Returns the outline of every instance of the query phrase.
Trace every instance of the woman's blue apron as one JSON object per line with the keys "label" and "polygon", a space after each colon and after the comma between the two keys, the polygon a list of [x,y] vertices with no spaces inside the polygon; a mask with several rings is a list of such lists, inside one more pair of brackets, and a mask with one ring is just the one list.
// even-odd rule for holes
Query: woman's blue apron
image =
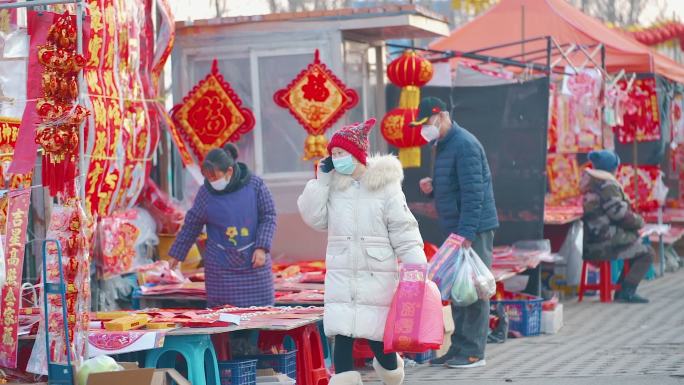
{"label": "woman's blue apron", "polygon": [[206,280],[207,302],[209,307],[232,305],[241,307],[274,305],[273,279],[271,269],[271,258],[267,255],[266,265],[256,269],[252,267],[252,262],[258,226],[257,192],[253,184],[249,183],[241,189],[231,193],[220,195],[209,194],[209,200],[207,206],[207,230],[208,240],[204,263]]}

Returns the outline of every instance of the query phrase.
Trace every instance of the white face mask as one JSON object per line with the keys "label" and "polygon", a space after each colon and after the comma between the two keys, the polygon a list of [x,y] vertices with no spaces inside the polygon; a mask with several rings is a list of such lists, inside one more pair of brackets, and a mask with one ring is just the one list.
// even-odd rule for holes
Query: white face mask
{"label": "white face mask", "polygon": [[229,180],[225,178],[221,178],[221,179],[211,182],[210,183],[211,187],[216,191],[222,191],[226,188],[229,183]]}
{"label": "white face mask", "polygon": [[431,142],[438,139],[440,135],[439,129],[434,125],[430,125],[426,124],[421,127],[421,135],[427,142]]}

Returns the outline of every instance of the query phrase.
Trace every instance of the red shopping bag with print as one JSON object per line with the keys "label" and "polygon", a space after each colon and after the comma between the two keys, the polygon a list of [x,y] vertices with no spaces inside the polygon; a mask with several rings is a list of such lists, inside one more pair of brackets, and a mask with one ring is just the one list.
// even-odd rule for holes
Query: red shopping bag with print
{"label": "red shopping bag with print", "polygon": [[385,353],[396,352],[421,353],[433,349],[438,349],[443,342],[444,334],[441,295],[435,283],[427,279],[427,265],[422,264],[402,264],[400,274],[400,282],[393,298],[386,322],[383,341]]}

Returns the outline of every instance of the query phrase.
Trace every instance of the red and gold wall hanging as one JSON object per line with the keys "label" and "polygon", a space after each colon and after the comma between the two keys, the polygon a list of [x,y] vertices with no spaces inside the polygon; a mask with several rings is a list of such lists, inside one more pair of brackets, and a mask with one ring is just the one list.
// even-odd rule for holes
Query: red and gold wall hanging
{"label": "red and gold wall hanging", "polygon": [[[655,78],[636,79],[632,87],[629,91],[629,99],[627,103],[627,110],[623,118],[623,125],[617,126],[615,128],[618,139],[621,143],[631,143],[635,140],[640,142],[661,140],[660,119],[660,112],[657,95],[657,86]],[[619,84],[622,89],[626,89],[627,85],[627,81],[621,81]]]}
{"label": "red and gold wall hanging", "polygon": [[333,125],[343,116],[345,112],[353,108],[358,102],[358,95],[354,90],[346,87],[320,59],[319,51],[315,50],[314,61],[298,74],[286,88],[277,91],[274,95],[274,100],[277,105],[288,110],[304,128],[309,134],[305,143],[304,160],[308,160],[320,158],[327,156],[327,140],[324,135],[327,129]]}
{"label": "red and gold wall hanging", "polygon": [[557,204],[567,199],[580,196],[580,170],[577,159],[576,154],[548,154],[546,167],[547,171],[549,187],[549,196],[548,203],[553,204]]}
{"label": "red and gold wall hanging", "polygon": [[250,109],[242,106],[242,101],[220,72],[218,68],[218,62],[215,58],[212,64],[211,72],[193,88],[191,92],[183,99],[183,103],[175,106],[172,110],[172,115],[174,122],[192,149],[197,160],[201,163],[208,152],[217,147],[222,147],[225,143],[238,141],[240,136],[252,130],[255,124],[255,119]]}
{"label": "red and gold wall hanging", "polygon": [[381,123],[381,131],[385,139],[392,145],[399,148],[399,159],[404,167],[420,167],[421,163],[421,146],[427,143],[420,134],[420,126],[412,127],[408,125],[415,120],[420,100],[420,88],[429,82],[433,75],[433,67],[429,61],[417,55],[415,51],[407,50],[401,56],[390,63],[387,68],[387,76],[393,84],[401,88],[400,98],[398,107],[388,112],[384,117]]}
{"label": "red and gold wall hanging", "polygon": [[22,275],[26,241],[31,190],[25,189],[13,191],[9,193],[6,227],[3,245],[5,252],[6,269],[5,273],[6,277],[5,284],[2,288],[2,297],[0,301],[0,309],[2,316],[2,342],[0,346],[0,366],[10,368],[17,368],[18,327],[18,314],[21,300],[20,291],[22,283]]}
{"label": "red and gold wall hanging", "polygon": [[[13,158],[17,140],[20,124],[21,124],[19,119],[0,117],[0,186],[6,189],[30,188],[32,179],[32,172],[25,174],[13,174],[9,173],[9,168]],[[3,222],[0,222],[1,226]]]}
{"label": "red and gold wall hanging", "polygon": [[658,203],[656,199],[656,185],[661,173],[660,166],[637,166],[638,200],[636,199],[635,178],[635,173],[633,165],[621,165],[618,170],[617,175],[617,179],[623,187],[625,192],[635,205],[637,210],[641,212],[655,211],[658,207]]}

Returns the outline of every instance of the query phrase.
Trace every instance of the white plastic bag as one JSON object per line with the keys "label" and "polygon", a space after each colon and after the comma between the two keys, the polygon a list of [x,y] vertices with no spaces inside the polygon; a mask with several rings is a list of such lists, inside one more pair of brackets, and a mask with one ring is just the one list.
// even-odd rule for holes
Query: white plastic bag
{"label": "white plastic bag", "polygon": [[466,307],[476,302],[478,298],[477,290],[474,285],[472,264],[468,263],[467,260],[469,253],[465,252],[459,254],[457,261],[456,260],[457,271],[455,280],[451,290],[451,297],[452,303],[456,306]]}
{"label": "white plastic bag", "polygon": [[457,272],[455,281],[451,293],[452,302],[456,306],[468,306],[474,303],[479,299],[488,299],[496,293],[496,282],[494,277],[490,270],[482,261],[475,251],[472,249],[465,249],[457,261]]}
{"label": "white plastic bag", "polygon": [[86,385],[89,374],[94,373],[99,373],[116,371],[120,371],[124,369],[112,358],[104,355],[101,355],[85,361],[79,368],[76,377],[76,381],[77,385]]}
{"label": "white plastic bag", "polygon": [[477,291],[478,298],[484,300],[491,298],[496,292],[496,282],[494,277],[489,268],[484,263],[474,250],[472,248],[465,251],[467,255],[467,261],[472,264],[474,274],[473,278],[475,287]]}

